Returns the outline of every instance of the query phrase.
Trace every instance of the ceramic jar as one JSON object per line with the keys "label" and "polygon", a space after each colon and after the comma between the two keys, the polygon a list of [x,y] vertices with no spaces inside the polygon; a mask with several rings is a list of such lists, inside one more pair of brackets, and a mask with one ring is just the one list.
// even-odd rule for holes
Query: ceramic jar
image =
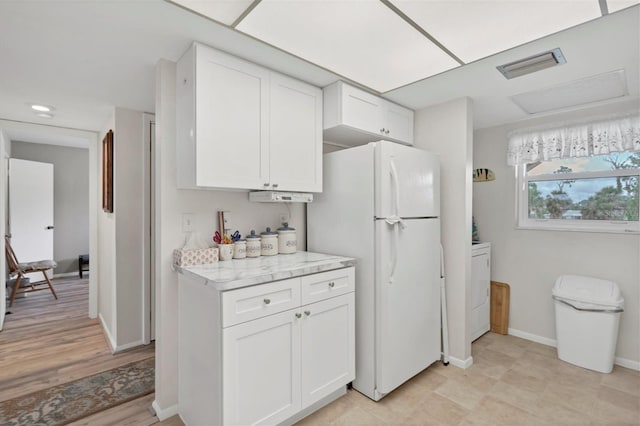
{"label": "ceramic jar", "polygon": [[295,228],[289,227],[287,223],[283,223],[282,227],[277,229],[278,237],[278,253],[283,254],[291,254],[296,252],[297,246],[297,239],[296,232]]}
{"label": "ceramic jar", "polygon": [[218,244],[219,252],[219,260],[221,261],[225,261],[230,260],[233,258],[234,250],[234,244]]}
{"label": "ceramic jar", "polygon": [[234,243],[234,251],[233,258],[236,259],[241,259],[246,258],[247,254],[247,241],[245,240],[239,240],[235,242]]}
{"label": "ceramic jar", "polygon": [[246,238],[246,257],[252,258],[261,256],[261,240],[260,236],[256,234],[254,230],[251,230],[250,234]]}
{"label": "ceramic jar", "polygon": [[260,234],[261,240],[261,256],[269,256],[278,254],[278,233],[271,231],[271,228],[267,227],[265,231]]}

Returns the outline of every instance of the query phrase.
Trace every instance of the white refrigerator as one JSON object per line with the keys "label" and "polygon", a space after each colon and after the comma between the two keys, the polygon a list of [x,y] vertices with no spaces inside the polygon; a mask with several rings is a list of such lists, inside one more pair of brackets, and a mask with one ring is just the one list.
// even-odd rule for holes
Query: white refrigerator
{"label": "white refrigerator", "polygon": [[384,141],[325,154],[323,161],[324,188],[307,207],[307,234],[309,251],[356,257],[356,376],[352,387],[376,401],[441,358],[440,274],[440,176],[438,158],[430,152]]}

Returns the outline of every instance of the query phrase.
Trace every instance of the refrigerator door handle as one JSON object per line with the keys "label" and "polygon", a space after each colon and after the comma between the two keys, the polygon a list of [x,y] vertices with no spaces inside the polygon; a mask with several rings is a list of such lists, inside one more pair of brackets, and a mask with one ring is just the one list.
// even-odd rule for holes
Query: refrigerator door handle
{"label": "refrigerator door handle", "polygon": [[394,162],[393,158],[390,158],[390,173],[394,186],[394,208],[395,208],[394,212],[394,216],[398,216],[400,207],[400,199],[399,194],[400,188],[397,170]]}
{"label": "refrigerator door handle", "polygon": [[390,274],[389,283],[391,284],[393,283],[395,271],[397,263],[397,254],[399,235],[399,225],[402,229],[406,228],[406,224],[401,218],[396,215],[389,217],[384,219],[387,224],[393,226],[393,234],[391,248],[391,270]]}

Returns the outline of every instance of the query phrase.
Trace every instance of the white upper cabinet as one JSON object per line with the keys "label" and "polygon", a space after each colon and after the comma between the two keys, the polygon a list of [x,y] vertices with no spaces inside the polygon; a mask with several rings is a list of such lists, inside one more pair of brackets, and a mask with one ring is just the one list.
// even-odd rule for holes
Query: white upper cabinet
{"label": "white upper cabinet", "polygon": [[320,192],[322,188],[322,129],[322,93],[320,89],[195,42],[177,64],[176,86],[177,168],[177,183],[179,188],[268,189]]}
{"label": "white upper cabinet", "polygon": [[323,137],[325,141],[351,146],[359,145],[380,140],[389,140],[413,146],[414,111],[408,109],[346,84],[341,80],[324,88],[324,110]]}
{"label": "white upper cabinet", "polygon": [[295,191],[322,192],[322,90],[281,74],[271,73],[270,88],[270,98],[271,104],[270,113],[270,159],[269,163],[270,177],[269,183],[273,189]]}

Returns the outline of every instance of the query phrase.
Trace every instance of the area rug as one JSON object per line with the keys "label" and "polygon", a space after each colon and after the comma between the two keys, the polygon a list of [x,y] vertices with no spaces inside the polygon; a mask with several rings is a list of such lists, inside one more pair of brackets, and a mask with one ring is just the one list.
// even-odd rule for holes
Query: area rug
{"label": "area rug", "polygon": [[5,426],[30,425],[63,425],[98,412],[146,395],[154,391],[155,365],[155,358],[149,358],[144,360],[135,362],[94,375],[39,391],[20,397],[0,402],[0,425]]}

